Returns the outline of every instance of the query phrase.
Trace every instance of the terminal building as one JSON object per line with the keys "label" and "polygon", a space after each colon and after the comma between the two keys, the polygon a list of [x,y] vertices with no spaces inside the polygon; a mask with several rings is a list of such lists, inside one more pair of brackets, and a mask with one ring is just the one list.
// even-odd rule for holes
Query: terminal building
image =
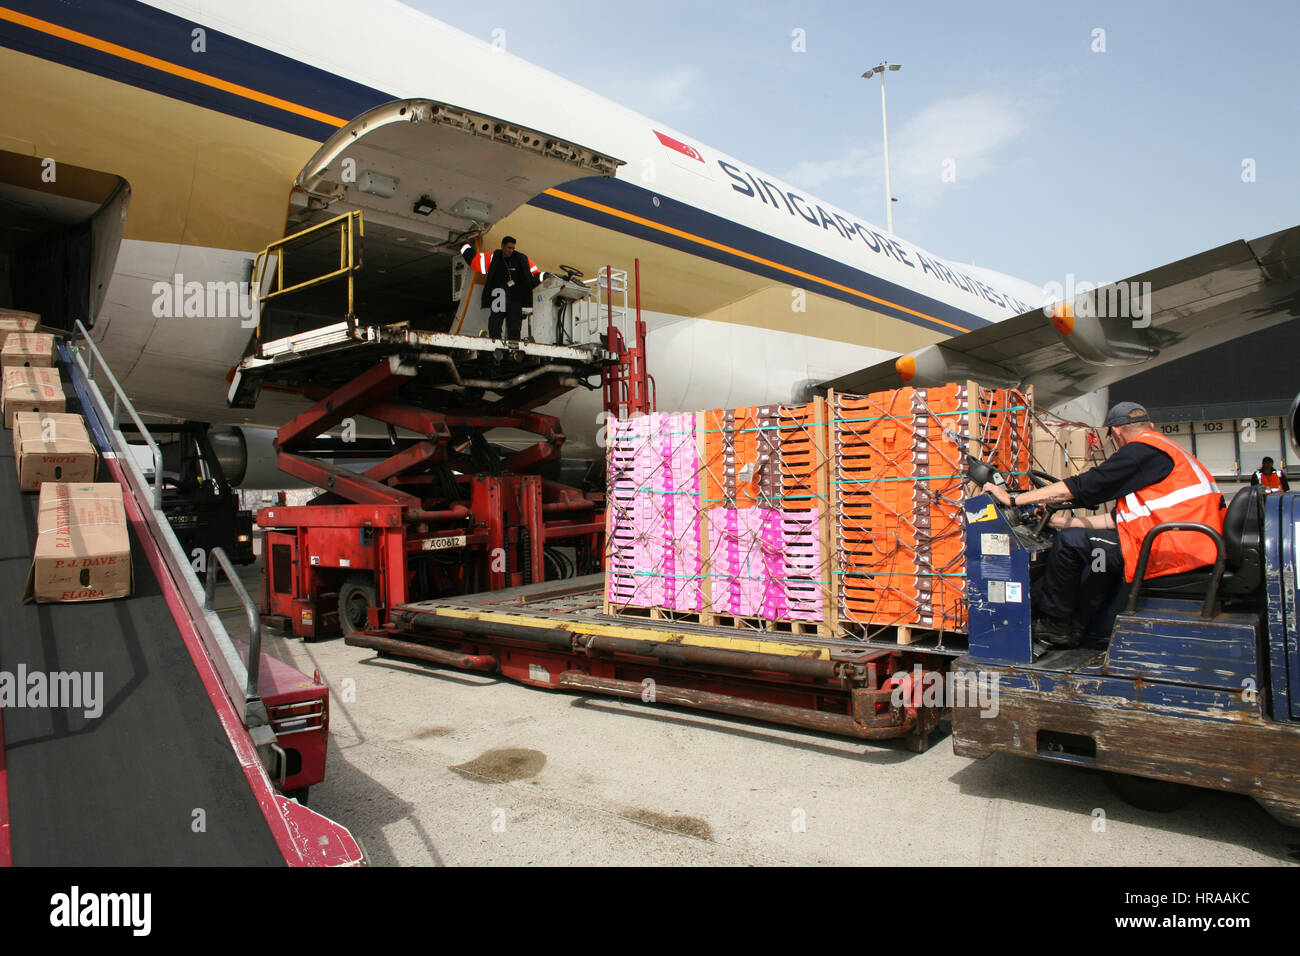
{"label": "terminal building", "polygon": [[1297,358],[1300,353],[1300,318],[1287,322],[1125,379],[1109,387],[1109,402],[1134,401],[1144,404],[1162,432],[1186,448],[1208,467],[1220,483],[1248,482],[1266,455],[1293,482],[1300,474],[1300,462],[1288,445],[1284,423],[1300,386]]}

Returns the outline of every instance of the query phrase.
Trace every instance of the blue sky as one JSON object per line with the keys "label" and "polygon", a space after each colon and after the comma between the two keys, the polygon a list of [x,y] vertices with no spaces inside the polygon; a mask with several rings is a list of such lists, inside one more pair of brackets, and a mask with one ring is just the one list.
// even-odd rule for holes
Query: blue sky
{"label": "blue sky", "polygon": [[[476,3],[408,0],[412,6],[486,41],[504,25],[509,51],[878,223],[885,224],[879,80],[863,80],[860,73],[884,58],[903,66],[887,78],[896,233],[943,256],[996,269],[1035,282],[1110,281],[1232,241],[1262,236],[1300,223],[1300,75],[1295,48],[1300,35],[1300,5],[1285,2],[973,3],[728,2]],[[1243,161],[1252,160],[1255,182],[1243,182]],[[945,160],[953,160],[954,182],[942,181]],[[794,52],[795,30],[802,30],[806,51]],[[1104,30],[1104,52],[1094,52],[1096,30]]]}

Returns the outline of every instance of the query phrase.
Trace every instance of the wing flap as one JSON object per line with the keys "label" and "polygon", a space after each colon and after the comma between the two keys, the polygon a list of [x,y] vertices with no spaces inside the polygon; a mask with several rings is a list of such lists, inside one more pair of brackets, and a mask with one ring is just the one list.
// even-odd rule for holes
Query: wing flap
{"label": "wing flap", "polygon": [[867,392],[904,385],[936,385],[961,376],[954,371],[974,364],[1000,368],[1020,377],[1020,385],[1033,385],[1039,401],[1048,406],[1064,402],[1143,371],[1300,316],[1300,230],[1299,226],[1250,241],[1235,241],[1075,297],[1067,314],[1038,309],[948,340],[899,360],[890,360],[821,384],[820,389]]}

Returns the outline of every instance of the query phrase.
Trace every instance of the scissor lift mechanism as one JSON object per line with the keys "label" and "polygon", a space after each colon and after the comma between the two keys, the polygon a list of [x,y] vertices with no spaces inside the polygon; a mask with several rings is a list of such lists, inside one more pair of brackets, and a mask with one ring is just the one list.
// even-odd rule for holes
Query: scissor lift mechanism
{"label": "scissor lift mechanism", "polygon": [[[561,346],[521,342],[505,345],[478,337],[363,325],[352,320],[267,343],[241,364],[231,385],[231,404],[254,400],[263,385],[296,388],[316,403],[278,430],[279,469],[329,493],[310,506],[263,508],[257,520],[267,530],[268,581],[264,598],[272,619],[305,637],[329,633],[338,619],[346,634],[385,624],[387,610],[421,595],[497,589],[545,580],[545,545],[564,542],[590,567],[603,552],[603,497],[544,479],[538,472],[559,458],[564,438],[558,418],[534,410],[575,386],[598,387],[603,370],[619,358],[599,345]],[[323,434],[352,418],[379,422],[388,429],[388,456],[356,472],[309,452]],[[486,442],[485,433],[504,427],[536,435],[537,441],[502,457]],[[286,580],[275,582],[277,547],[290,549],[290,561],[279,572]],[[335,458],[362,457],[342,443],[335,443]]]}
{"label": "scissor lift mechanism", "polygon": [[[939,711],[923,704],[912,668],[943,669],[952,655],[790,636],[757,640],[716,628],[698,633],[660,622],[629,622],[600,616],[600,575],[547,583],[542,550],[548,542],[565,541],[579,549],[578,574],[600,570],[603,553],[603,498],[540,479],[536,471],[558,458],[564,437],[557,420],[534,410],[574,386],[602,387],[606,411],[623,416],[651,411],[654,402],[645,363],[645,323],[640,319],[638,266],[636,324],[623,336],[613,308],[613,292],[627,293],[626,274],[603,273],[606,329],[603,345],[496,344],[484,338],[413,330],[404,325],[366,326],[350,314],[340,323],[256,344],[231,381],[230,404],[251,407],[264,384],[297,389],[316,403],[278,431],[279,468],[336,496],[305,507],[264,508],[257,519],[265,529],[267,617],[303,636],[329,633],[336,619],[350,644],[457,668],[493,671],[538,686],[637,698],[653,680],[658,701],[869,739],[903,737],[914,750],[926,748]],[[346,469],[306,451],[346,419],[363,416],[388,426],[392,453],[361,473]],[[482,435],[505,426],[538,435],[538,441],[494,462]],[[354,246],[349,221],[340,216],[342,271]],[[396,428],[419,436],[398,443]],[[464,558],[452,564],[442,558],[458,551]]]}

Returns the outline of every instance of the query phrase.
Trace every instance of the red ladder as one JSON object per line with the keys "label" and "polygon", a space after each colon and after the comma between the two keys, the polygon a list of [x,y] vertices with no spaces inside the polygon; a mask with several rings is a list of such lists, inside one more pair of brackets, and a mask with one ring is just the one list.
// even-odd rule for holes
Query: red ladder
{"label": "red ladder", "polygon": [[639,259],[635,259],[635,306],[634,345],[629,346],[623,333],[616,324],[613,303],[612,268],[607,265],[605,271],[608,349],[618,354],[618,364],[604,367],[602,377],[605,412],[617,418],[625,419],[638,414],[646,414],[656,409],[657,404],[653,389],[654,381],[646,369],[646,326],[641,316],[639,266]]}

